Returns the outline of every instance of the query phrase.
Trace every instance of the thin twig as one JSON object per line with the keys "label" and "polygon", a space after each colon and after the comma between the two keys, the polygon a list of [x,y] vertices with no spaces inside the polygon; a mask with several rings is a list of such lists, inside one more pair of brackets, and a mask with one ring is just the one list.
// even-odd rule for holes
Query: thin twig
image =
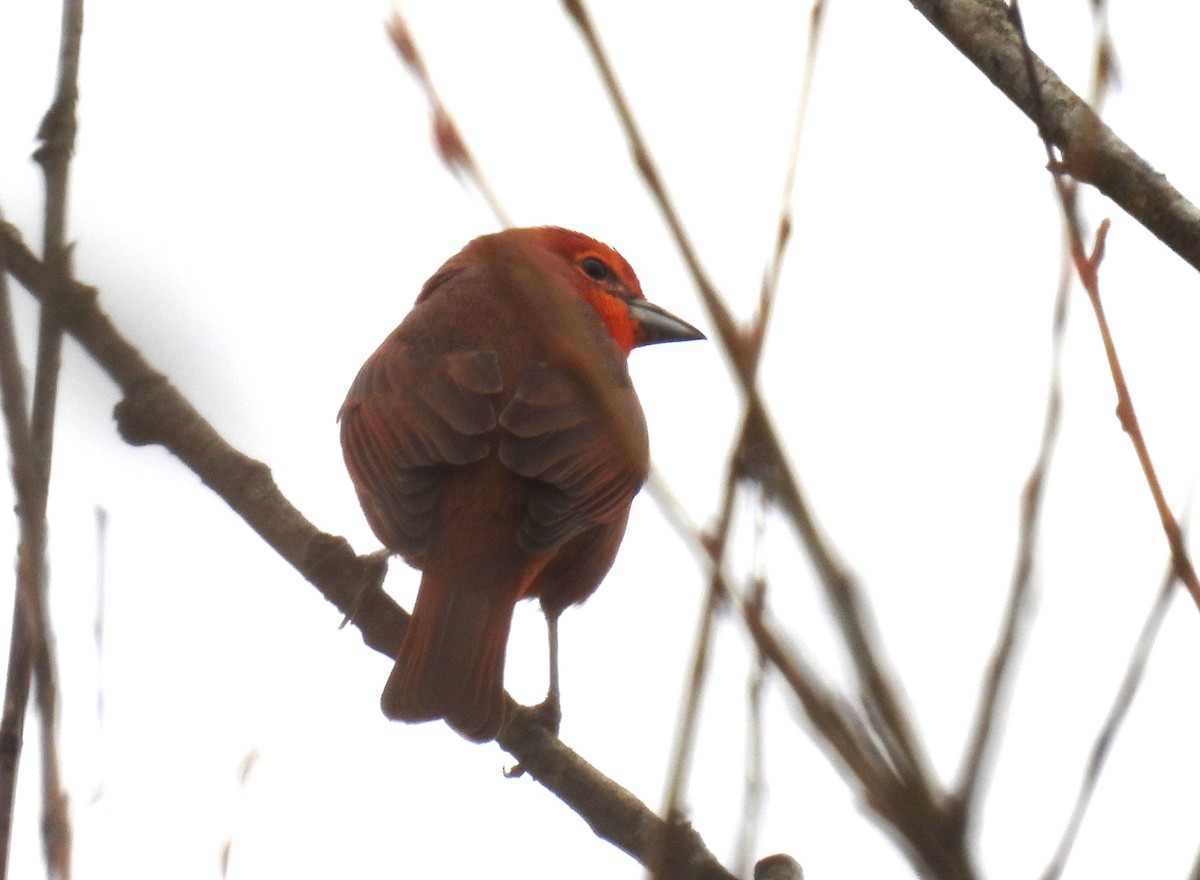
{"label": "thin twig", "polygon": [[[44,524],[48,496],[63,333],[61,323],[53,309],[43,305],[40,320],[30,426],[37,484],[30,514],[44,523],[35,533],[40,539],[32,549],[34,563],[43,568],[36,580],[37,589],[32,595],[32,619],[38,623],[33,642],[34,678],[39,717],[42,767],[42,828],[43,848],[48,870],[52,878],[69,878],[71,871],[72,836],[67,796],[61,780],[57,725],[59,693],[54,644],[48,613],[45,544],[47,528]],[[40,145],[33,155],[44,171],[46,197],[43,234],[43,256],[54,283],[63,285],[71,276],[71,257],[66,237],[69,172],[77,131],[78,78],[83,22],[83,0],[63,0],[56,94],[38,129]]]}
{"label": "thin twig", "polygon": [[629,143],[634,162],[658,206],[707,309],[718,340],[730,358],[735,378],[744,399],[753,442],[748,445],[746,459],[755,477],[788,517],[812,561],[841,630],[862,685],[863,698],[870,704],[868,713],[882,721],[881,739],[898,771],[934,812],[941,799],[926,755],[908,718],[890,676],[880,658],[880,642],[874,630],[868,602],[817,527],[759,393],[741,330],[702,266],[652,158],[582,0],[563,0],[565,9],[580,30]]}
{"label": "thin twig", "polygon": [[1188,589],[1196,605],[1200,609],[1200,582],[1186,547],[1181,529],[1166,499],[1137,418],[1133,403],[1115,347],[1100,298],[1096,269],[1102,256],[1108,223],[1105,219],[1097,231],[1097,243],[1092,255],[1083,262],[1077,261],[1099,327],[1118,400],[1117,413],[1122,427],[1129,436],[1133,445],[1165,533],[1178,576]]}
{"label": "thin twig", "polygon": [[[714,530],[701,538],[694,526],[684,525],[697,542],[709,546],[713,559],[709,580],[693,645],[689,676],[669,762],[663,798],[662,815],[670,821],[676,821],[685,814],[684,792],[690,771],[698,723],[702,690],[708,674],[712,638],[723,594],[720,582],[719,570],[727,549],[737,484],[731,471],[726,476],[721,510]],[[648,867],[650,875],[660,874],[661,864],[673,849],[671,840],[664,840],[659,843],[660,854]],[[669,494],[656,477],[652,484],[659,489],[653,494],[656,499],[670,498]]]}
{"label": "thin twig", "polygon": [[[738,486],[743,475],[738,467],[743,457],[736,451],[728,463],[723,483],[722,504],[715,529],[702,539],[713,551],[708,588],[695,642],[689,684],[672,754],[664,802],[664,815],[669,817],[681,814],[683,793],[696,731],[701,690],[707,674],[708,653],[720,597],[717,574],[722,567],[728,550],[733,509]],[[759,307],[752,333],[744,342],[748,373],[757,372],[773,305],[777,295],[781,267],[790,237],[792,196],[798,163],[798,155],[810,93],[824,0],[816,0],[811,11],[808,48],[781,197],[771,258],[764,274]],[[752,823],[744,821],[742,825],[737,870],[744,875],[751,859]],[[748,781],[757,777],[756,759],[761,759],[761,751],[755,738],[756,718],[751,718],[750,766],[748,770],[747,815],[754,797]],[[750,708],[753,713],[759,709],[763,670],[763,655],[757,651],[755,684],[751,686]],[[735,448],[739,450],[748,438],[744,413],[742,427]],[[763,592],[759,597],[759,612],[765,602],[765,580],[760,580]],[[766,504],[760,492],[757,503]]]}
{"label": "thin twig", "polygon": [[[449,109],[442,100],[422,55],[414,34],[399,9],[394,6],[386,25],[389,38],[398,55],[427,98],[432,113],[435,147],[450,173],[460,180],[466,180],[474,185],[501,227],[513,226],[511,217],[491,186],[481,164],[458,128]],[[662,483],[652,463],[646,492],[662,505],[668,503],[665,499],[656,495]]]}
{"label": "thin twig", "polygon": [[[96,547],[95,586],[95,607],[93,619],[93,639],[96,667],[96,688],[95,701],[96,723],[102,743],[105,726],[106,673],[105,628],[107,609],[107,571],[108,511],[98,504],[94,509],[94,516]],[[100,776],[90,799],[91,804],[96,802],[103,796],[105,780]]]}
{"label": "thin twig", "polygon": [[743,617],[752,621],[748,629],[757,650],[775,665],[776,661],[788,667],[784,675],[793,685],[791,689],[799,698],[813,724],[822,732],[825,740],[867,791],[874,790],[876,780],[889,780],[888,762],[878,749],[873,738],[865,730],[855,711],[827,685],[798,653],[785,646],[766,620],[745,601],[729,589],[729,579],[722,565],[717,565],[719,545],[691,522],[665,486],[660,486],[656,498],[664,517],[687,547],[694,551],[698,559],[710,566],[713,577],[710,582],[715,588],[721,602],[732,603]]}
{"label": "thin twig", "polygon": [[[688,686],[683,703],[684,711],[679,723],[667,784],[664,816],[680,812],[682,790],[687,775],[688,757],[694,736],[700,697],[707,671],[710,643],[720,598],[720,589],[716,576],[711,576],[693,648],[691,669]],[[719,567],[727,550],[734,502],[736,498],[736,480],[727,479],[722,508],[714,531],[700,539],[715,548],[714,567]]]}
{"label": "thin twig", "polygon": [[654,841],[646,868],[649,877],[671,876],[666,869],[675,852],[674,829],[686,814],[683,795],[690,772],[697,730],[701,697],[710,666],[711,644],[721,597],[719,586],[713,576],[707,589],[694,641],[687,688],[681,703],[681,711],[670,759],[661,814],[667,819],[664,837]]}
{"label": "thin twig", "polygon": [[922,791],[907,785],[904,779],[897,776],[886,755],[876,747],[876,738],[860,722],[857,713],[833,692],[821,686],[819,678],[752,608],[744,599],[736,598],[735,602],[749,631],[763,654],[782,675],[800,701],[810,721],[821,730],[826,744],[831,747],[860,785],[860,795],[871,810],[885,825],[899,834],[904,841],[903,852],[920,876],[942,878],[946,880],[973,880],[977,874],[960,826],[952,813],[929,805]]}
{"label": "thin twig", "polygon": [[[765,767],[764,742],[764,698],[768,660],[756,646],[754,660],[748,678],[746,690],[747,727],[745,750],[745,763],[741,812],[733,859],[734,869],[741,876],[748,876],[756,846],[760,820],[766,792],[764,773]],[[767,591],[767,578],[760,559],[756,560],[747,600],[750,613],[760,621],[766,609]],[[765,525],[765,505],[760,504],[756,512],[755,535],[755,548],[761,550]]]}
{"label": "thin twig", "polygon": [[1091,4],[1094,36],[1093,41],[1093,58],[1089,86],[1088,103],[1099,116],[1111,89],[1119,85],[1120,77],[1115,47],[1108,22],[1108,0],[1092,0]]}
{"label": "thin twig", "polygon": [[1109,711],[1092,747],[1072,812],[1054,855],[1041,876],[1041,880],[1056,880],[1062,873],[1099,780],[1100,774],[1120,727],[1127,715],[1143,678],[1150,654],[1175,592],[1177,573],[1172,563],[1164,577],[1163,581],[1141,629],[1124,675]]}
{"label": "thin twig", "polygon": [[825,0],[814,0],[810,10],[808,39],[804,66],[795,116],[784,185],[782,191],[771,258],[764,274],[759,305],[749,339],[749,349],[753,356],[752,365],[755,369],[763,348],[763,343],[777,296],[783,261],[791,235],[792,223],[792,204],[798,165],[800,146],[805,125],[822,26],[824,20]]}
{"label": "thin twig", "polygon": [[[1043,875],[1043,880],[1052,880],[1061,874],[1097,783],[1112,741],[1132,702],[1169,601],[1176,578],[1184,582],[1196,603],[1200,607],[1200,585],[1183,541],[1182,530],[1168,506],[1140,429],[1104,312],[1099,292],[1098,269],[1103,256],[1108,223],[1105,219],[1099,226],[1091,255],[1084,252],[1082,225],[1078,215],[1076,191],[1065,184],[1044,123],[1039,121],[1039,128],[1063,212],[1075,267],[1091,303],[1101,334],[1118,400],[1118,418],[1133,443],[1168,539],[1171,555],[1171,565],[1142,631],[1113,706],[1092,750],[1076,804],[1054,857]],[[1035,69],[1035,60],[1023,27],[1018,0],[1013,0],[1007,14],[1020,40],[1027,76],[1033,97],[1034,120],[1045,120],[1045,111]]]}
{"label": "thin twig", "polygon": [[[454,121],[452,115],[439,96],[412,32],[399,10],[394,8],[388,22],[388,34],[397,52],[426,96],[434,122],[435,144],[443,161],[454,176],[470,180],[476,187],[501,225],[510,227],[511,221]],[[678,804],[689,763],[701,688],[707,664],[708,645],[718,592],[711,588],[695,646],[691,682],[681,718],[668,781],[663,814],[668,820],[660,826],[663,833],[649,842],[645,863],[652,873],[662,873],[678,854],[675,838],[687,827],[679,822],[680,811]],[[662,505],[668,504],[664,486],[653,468],[647,485],[648,493]]]}
{"label": "thin twig", "polygon": [[[748,411],[748,438],[742,463],[786,513],[808,551],[830,601],[862,683],[862,696],[869,719],[901,782],[902,797],[894,798],[886,786],[868,787],[872,807],[904,835],[911,848],[905,851],[923,868],[943,877],[973,876],[960,828],[948,823],[934,777],[889,676],[877,656],[879,641],[872,628],[866,599],[820,535],[758,393],[747,351],[730,313],[703,270],[663,184],[581,0],[564,0],[565,8],[581,31],[627,137],[635,164],[657,202],[710,315],[718,339],[729,355]],[[797,692],[811,718],[815,715],[835,728],[828,714],[821,711],[822,701],[810,692]],[[792,687],[797,688],[812,682],[781,672]],[[764,645],[764,652],[775,664],[785,658]],[[903,809],[888,811],[888,807],[903,802]]]}
{"label": "thin twig", "polygon": [[705,540],[664,486],[656,497],[667,521],[696,556],[710,564],[722,603],[730,604],[737,610],[757,651],[781,674],[791,693],[796,697],[808,720],[820,733],[819,742],[852,783],[875,820],[907,844],[901,849],[922,876],[963,879],[976,877],[957,818],[948,811],[931,808],[919,790],[914,790],[898,777],[888,755],[881,750],[878,734],[865,723],[860,712],[834,691],[794,647],[788,645],[750,601],[731,590],[728,573],[716,565],[716,545],[710,540]]}
{"label": "thin twig", "polygon": [[[16,779],[31,678],[34,674],[39,712],[42,767],[42,845],[49,875],[54,878],[70,877],[71,835],[66,795],[62,785],[57,742],[57,677],[46,607],[46,513],[62,335],[57,317],[49,307],[42,310],[31,416],[26,417],[26,401],[6,288],[3,293],[3,393],[19,519],[17,583],[3,717],[0,727],[3,755],[0,765],[0,798],[4,804],[0,819],[0,841],[3,845],[0,878],[7,877]],[[65,245],[67,188],[70,158],[75,142],[75,112],[83,4],[77,0],[65,0],[63,7],[57,91],[37,133],[42,143],[34,156],[44,170],[46,197],[42,243],[49,274],[59,284],[70,277],[69,252]]]}
{"label": "thin twig", "polygon": [[[730,355],[736,357],[740,354],[738,342],[741,332],[732,315],[704,270],[662,182],[657,168],[646,146],[596,31],[581,0],[562,0],[565,10],[581,32],[628,140],[634,163],[656,200],[705,305],[722,345]],[[739,359],[736,363],[738,376],[746,383],[748,365]]]}
{"label": "thin twig", "polygon": [[[1200,609],[1200,582],[1189,555],[1179,525],[1167,502],[1141,430],[1102,304],[1099,288],[1098,269],[1103,256],[1108,224],[1106,219],[1098,228],[1092,254],[1085,254],[1082,225],[1079,218],[1075,191],[1067,187],[1062,175],[1063,165],[1056,157],[1045,126],[1039,122],[1039,128],[1069,234],[1072,256],[1077,272],[1086,291],[1098,324],[1118,401],[1117,410],[1118,419],[1133,444],[1167,539],[1177,574],[1187,587],[1196,605]],[[1017,0],[1011,0],[1010,17],[1024,54],[1027,75],[1031,83],[1036,83],[1035,59],[1026,39]],[[1045,119],[1044,107],[1039,89],[1032,88],[1035,119]]]}
{"label": "thin twig", "polygon": [[[1052,322],[1049,388],[1038,455],[1022,492],[1017,556],[1005,612],[981,691],[981,696],[956,789],[955,801],[962,811],[964,824],[970,825],[980,804],[980,782],[985,762],[998,736],[1002,697],[1012,672],[1019,633],[1028,614],[1036,540],[1045,480],[1059,429],[1062,400],[1062,357],[1073,265],[1068,230],[1063,229],[1063,249]],[[1095,0],[1092,11],[1095,30],[1092,71],[1088,99],[1089,104],[1099,113],[1116,78],[1115,52],[1107,25],[1106,0]],[[1065,182],[1075,203],[1078,183],[1071,180]]]}
{"label": "thin twig", "polygon": [[41,569],[32,559],[32,549],[39,541],[30,532],[41,528],[45,521],[28,515],[36,493],[35,461],[30,436],[23,369],[19,359],[7,281],[7,249],[0,239],[0,397],[10,454],[10,463],[18,525],[17,570],[3,708],[0,718],[0,880],[7,878],[17,779],[32,674],[33,628],[30,594],[34,592]]}
{"label": "thin twig", "polygon": [[1061,422],[1062,391],[1061,364],[1070,285],[1070,263],[1064,259],[1057,289],[1052,326],[1052,351],[1049,387],[1039,450],[1034,464],[1021,492],[1019,533],[1016,558],[1007,602],[994,649],[988,665],[954,797],[957,808],[961,810],[963,825],[970,825],[980,804],[980,782],[986,759],[994,746],[999,727],[1001,700],[1012,674],[1017,640],[1028,614],[1035,552],[1045,482]]}
{"label": "thin twig", "polygon": [[398,54],[425,95],[430,108],[433,140],[440,157],[453,176],[461,180],[465,178],[472,181],[494,215],[504,227],[512,227],[512,222],[468,146],[451,114],[442,101],[405,19],[397,7],[393,7],[387,22],[387,33]]}
{"label": "thin twig", "polygon": [[[817,38],[823,0],[817,0],[813,8],[807,60],[797,109],[771,259],[764,275],[759,307],[753,332],[745,343],[749,372],[757,371],[773,304],[777,295],[780,272],[790,235],[791,199],[796,174],[798,153],[810,90]],[[695,643],[690,681],[668,776],[665,815],[675,815],[681,808],[682,793],[691,746],[694,738],[700,692],[706,674],[708,651],[717,607],[718,591],[715,575],[710,575],[705,603]],[[728,546],[733,507],[739,482],[737,465],[740,455],[731,456],[723,483],[723,499],[715,530],[704,538],[715,550],[712,567],[715,572],[723,565]],[[746,437],[744,423],[736,447],[740,448]]]}

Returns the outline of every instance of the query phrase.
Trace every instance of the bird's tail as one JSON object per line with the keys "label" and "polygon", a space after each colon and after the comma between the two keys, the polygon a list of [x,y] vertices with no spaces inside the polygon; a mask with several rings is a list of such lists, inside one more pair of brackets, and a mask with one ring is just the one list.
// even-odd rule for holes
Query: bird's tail
{"label": "bird's tail", "polygon": [[496,738],[504,720],[503,676],[506,648],[515,599],[491,590],[434,583],[426,571],[397,660],[384,689],[380,703],[386,717],[412,723],[444,718],[461,736],[478,743]]}

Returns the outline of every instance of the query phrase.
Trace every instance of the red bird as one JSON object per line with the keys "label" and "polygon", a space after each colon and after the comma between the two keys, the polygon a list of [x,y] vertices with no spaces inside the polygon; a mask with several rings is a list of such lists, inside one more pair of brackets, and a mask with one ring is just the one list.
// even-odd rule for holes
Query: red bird
{"label": "red bird", "polygon": [[512,613],[518,599],[538,597],[550,629],[551,677],[547,706],[553,725],[558,719],[557,618],[565,608],[591,596],[611,566],[624,533],[632,501],[648,473],[648,442],[645,420],[627,369],[626,356],[638,345],[705,338],[697,329],[645,300],[633,269],[615,250],[582,234],[555,227],[513,229],[475,239],[428,279],[409,314],[360,369],[339,414],[344,458],[367,520],[384,545],[424,573],[412,616],[380,703],[387,717],[412,723],[443,718],[462,736],[478,743],[496,738],[504,721],[503,670]]}

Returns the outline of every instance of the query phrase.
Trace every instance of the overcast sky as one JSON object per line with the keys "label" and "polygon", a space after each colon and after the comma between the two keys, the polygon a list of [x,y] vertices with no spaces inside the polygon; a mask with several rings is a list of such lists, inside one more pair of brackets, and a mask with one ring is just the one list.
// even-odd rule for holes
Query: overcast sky
{"label": "overcast sky", "polygon": [[[827,13],[793,203],[794,234],[763,367],[763,389],[824,531],[868,592],[891,660],[939,774],[953,779],[1012,570],[1020,489],[1037,451],[1048,378],[1060,221],[1035,129],[906,2],[833,0]],[[77,877],[218,877],[220,848],[232,837],[229,877],[642,876],[535,782],[502,778],[509,758],[494,745],[470,746],[440,724],[409,727],[384,721],[377,702],[389,665],[185,469],[161,450],[125,447],[111,428],[116,389],[72,342],[66,351],[52,492],[52,607],[62,667],[64,765],[74,813]],[[445,171],[431,149],[426,103],[384,37],[385,3],[217,2],[186,5],[127,0],[87,8],[70,222],[78,278],[97,286],[112,319],[237,447],[269,464],[286,495],[320,527],[376,550],[342,466],[334,416],[359,365],[405,313],[425,278],[472,236],[497,228],[484,202]],[[990,877],[1034,876],[1053,853],[1093,740],[1166,565],[1166,546],[1132,449],[1113,415],[1115,399],[1086,297],[1074,291],[1064,351],[1064,415],[1038,545],[1036,612],[982,821],[981,868]],[[636,269],[649,298],[704,328],[708,320],[653,205],[635,176],[618,126],[576,32],[555,3],[412,2],[403,7],[439,89],[513,219],[575,227],[617,247]],[[592,11],[669,188],[716,284],[742,318],[752,313],[778,210],[807,36],[808,4],[689,5],[614,2]],[[652,806],[658,807],[705,576],[643,493],[617,564],[595,598],[563,617],[564,741]],[[1065,877],[1185,876],[1200,842],[1197,609],[1178,596]],[[1167,499],[1178,513],[1193,503],[1197,473],[1200,289],[1194,272],[1104,198],[1086,197],[1086,219],[1112,218],[1101,288]],[[908,876],[907,861],[867,821],[782,691],[772,687],[766,712],[769,795],[756,853],[791,852],[812,879]],[[1200,193],[1195,7],[1158,0],[1115,4],[1111,19],[1123,81],[1104,112],[1117,132],[1194,200]],[[638,350],[631,361],[658,467],[695,522],[710,523],[739,403],[712,343]],[[34,246],[40,241],[41,181],[28,154],[53,87],[59,20],[52,3],[16,0],[0,12],[0,208]],[[737,835],[748,659],[741,630],[721,627],[689,798],[692,822],[723,859]],[[846,675],[811,574],[786,527],[769,517],[759,545],[750,504],[739,509],[738,571],[767,570],[781,627],[837,681]],[[1086,92],[1092,35],[1089,2],[1023,4],[1033,48],[1077,91]],[[545,692],[544,627],[534,606],[519,611],[505,681],[516,698],[533,703]],[[34,763],[23,771],[13,876],[38,872]],[[104,660],[94,645],[97,506],[108,513]],[[397,560],[387,588],[408,605],[417,578]],[[32,340],[36,316],[24,291],[12,291],[25,342]],[[14,521],[2,518],[0,546],[13,546]],[[245,783],[238,766],[258,756]]]}

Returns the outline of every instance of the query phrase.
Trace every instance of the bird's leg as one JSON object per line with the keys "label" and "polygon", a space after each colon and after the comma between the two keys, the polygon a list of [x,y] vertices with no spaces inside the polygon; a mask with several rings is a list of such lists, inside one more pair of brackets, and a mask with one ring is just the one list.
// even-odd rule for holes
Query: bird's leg
{"label": "bird's leg", "polygon": [[369,593],[380,591],[388,569],[388,560],[392,554],[391,550],[383,549],[359,558],[367,563],[367,574],[355,592],[350,610],[346,614],[338,629],[343,628],[355,620]]}
{"label": "bird's leg", "polygon": [[[537,722],[554,736],[558,736],[562,716],[559,692],[558,657],[558,618],[561,611],[549,611],[543,604],[542,609],[547,622],[549,653],[549,683],[547,696],[542,702],[530,708]],[[527,772],[520,762],[503,773],[508,778],[519,778]]]}
{"label": "bird's leg", "polygon": [[558,614],[547,616],[549,659],[549,674],[548,699],[560,704],[559,670],[558,661]]}
{"label": "bird's leg", "polygon": [[549,685],[546,699],[534,708],[540,723],[557,736],[562,716],[560,696],[558,661],[558,624],[559,612],[543,609],[547,621],[549,654]]}

